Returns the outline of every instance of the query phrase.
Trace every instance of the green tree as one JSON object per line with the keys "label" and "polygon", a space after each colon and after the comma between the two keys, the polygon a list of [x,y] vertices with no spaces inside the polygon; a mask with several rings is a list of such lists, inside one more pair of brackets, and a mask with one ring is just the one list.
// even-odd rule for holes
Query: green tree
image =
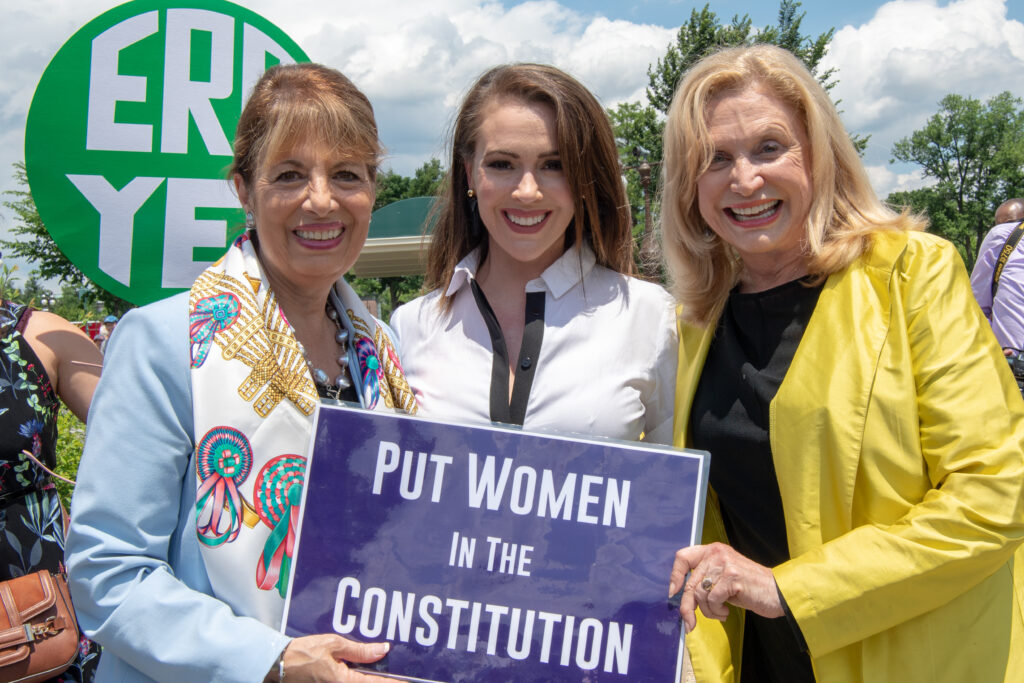
{"label": "green tree", "polygon": [[96,319],[97,313],[87,305],[87,300],[83,300],[80,290],[66,284],[62,286],[60,295],[51,310],[56,314],[71,322],[82,322]]}
{"label": "green tree", "polygon": [[14,273],[17,269],[17,265],[0,264],[0,300],[20,300],[20,290],[14,285]]}
{"label": "green tree", "polygon": [[[659,163],[662,157],[662,138],[664,125],[654,108],[636,103],[626,102],[608,111],[616,138],[620,160],[625,171],[627,182],[627,194],[634,213],[634,222],[638,225],[634,235],[639,237],[643,219],[642,211],[644,204],[643,186],[637,169],[643,161]],[[653,168],[649,190],[653,199],[658,182],[657,169]]]}
{"label": "green tree", "polygon": [[377,176],[376,189],[376,198],[374,209],[375,210],[410,196],[409,190],[411,179],[407,177],[390,170],[383,172],[379,172]]}
{"label": "green tree", "polygon": [[64,254],[53,240],[42,221],[29,190],[24,162],[15,162],[13,178],[25,189],[11,190],[4,193],[10,198],[2,204],[15,213],[15,221],[10,232],[17,237],[11,240],[0,240],[5,253],[28,260],[35,265],[34,277],[45,280],[56,279],[79,290],[84,288],[90,300],[99,300],[107,311],[120,315],[131,307],[130,303],[111,294],[88,279]]}
{"label": "green tree", "polygon": [[801,34],[801,25],[806,12],[797,12],[802,4],[797,0],[781,0],[776,25],[752,32],[752,23],[748,15],[734,16],[728,25],[722,24],[716,14],[706,4],[701,10],[693,9],[689,21],[683,24],[678,31],[675,44],[670,45],[665,56],[648,69],[649,84],[647,93],[650,105],[663,114],[667,112],[678,84],[687,69],[709,53],[721,47],[747,45],[761,43],[778,45],[788,50],[801,59],[827,90],[833,87],[834,69],[819,73],[818,67],[828,48],[835,29],[830,29],[815,38]]}
{"label": "green tree", "polygon": [[887,198],[890,204],[908,206],[929,216],[932,231],[950,240],[956,245],[969,269],[973,267],[980,243],[991,226],[995,209],[1007,198],[1024,194],[1024,113],[1021,99],[1004,91],[985,102],[956,94],[949,94],[940,101],[938,110],[922,128],[895,143],[892,150],[892,160],[916,164],[932,185],[917,190],[893,193]]}
{"label": "green tree", "polygon": [[49,297],[50,293],[39,280],[39,270],[34,270],[30,274],[23,286],[19,296],[16,300],[20,303],[36,307],[40,307],[43,299]]}
{"label": "green tree", "polygon": [[[419,167],[411,178],[389,171],[377,174],[377,196],[375,210],[394,202],[415,197],[432,197],[437,196],[444,178],[444,171],[439,160],[432,158]],[[418,295],[422,291],[423,275],[412,275],[375,278],[349,278],[349,282],[361,297],[377,299],[380,306],[379,317],[385,320],[389,319],[394,309]]]}
{"label": "green tree", "polygon": [[407,196],[402,198],[421,197],[436,197],[444,180],[444,171],[438,158],[432,158],[417,169],[409,183]]}
{"label": "green tree", "polygon": [[[801,29],[806,12],[800,12],[801,3],[797,0],[781,0],[776,24],[755,30],[748,15],[735,16],[726,25],[708,5],[692,10],[688,21],[681,26],[673,43],[669,45],[665,56],[648,68],[647,104],[623,103],[608,111],[616,135],[621,160],[628,186],[628,194],[637,227],[634,231],[639,254],[644,232],[644,189],[637,169],[645,159],[653,170],[647,191],[651,202],[651,212],[656,215],[661,163],[664,120],[679,82],[686,70],[706,55],[722,47],[758,44],[775,44],[788,50],[800,58],[827,91],[836,84],[834,69],[820,70],[820,63],[826,54],[835,29],[829,30],[815,37],[805,35]],[[860,152],[866,147],[867,139],[853,135],[852,140]],[[656,275],[648,261],[642,269],[649,276]]]}

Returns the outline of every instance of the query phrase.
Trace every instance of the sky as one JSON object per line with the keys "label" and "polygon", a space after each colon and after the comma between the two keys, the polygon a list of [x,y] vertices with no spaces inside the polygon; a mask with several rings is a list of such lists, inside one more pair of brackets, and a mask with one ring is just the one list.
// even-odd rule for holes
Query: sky
{"label": "sky", "polygon": [[[338,68],[352,79],[372,100],[388,155],[383,167],[408,175],[431,157],[444,158],[444,143],[454,111],[464,91],[485,68],[509,61],[545,61],[567,70],[592,89],[605,106],[646,99],[647,68],[663,56],[681,24],[705,3],[691,0],[532,0],[527,2],[474,0],[374,0],[250,0],[240,2],[278,26],[300,45],[311,59]],[[922,126],[948,92],[984,100],[1004,90],[1024,97],[1024,0],[904,0],[840,3],[833,0],[803,0],[803,33],[815,36],[833,27],[836,31],[823,66],[837,68],[838,83],[832,92],[848,130],[871,137],[863,159],[876,190],[883,198],[895,190],[916,188],[925,183],[912,165],[890,164],[892,144]],[[25,120],[35,87],[48,63],[63,43],[90,20],[119,3],[106,0],[37,0],[15,3],[5,2],[0,15],[0,192],[15,189],[11,165],[23,158]],[[723,21],[748,13],[755,27],[776,23],[777,3],[747,0],[720,0],[710,5]],[[0,238],[6,238],[14,216],[0,207]]]}

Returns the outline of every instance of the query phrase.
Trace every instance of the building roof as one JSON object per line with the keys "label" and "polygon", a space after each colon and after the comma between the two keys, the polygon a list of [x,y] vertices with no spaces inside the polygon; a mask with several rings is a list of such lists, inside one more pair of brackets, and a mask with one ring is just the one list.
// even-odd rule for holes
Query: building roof
{"label": "building roof", "polygon": [[392,203],[373,212],[368,238],[352,271],[356,277],[385,277],[423,274],[425,267],[427,250],[431,236],[424,231],[424,226],[434,199],[429,197],[417,197]]}

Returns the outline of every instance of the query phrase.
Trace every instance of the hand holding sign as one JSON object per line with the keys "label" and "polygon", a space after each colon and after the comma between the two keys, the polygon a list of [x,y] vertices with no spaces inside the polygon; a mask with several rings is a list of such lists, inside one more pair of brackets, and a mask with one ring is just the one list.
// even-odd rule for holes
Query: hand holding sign
{"label": "hand holding sign", "polygon": [[775,581],[771,569],[752,561],[723,543],[685,547],[677,552],[670,578],[669,595],[675,595],[686,576],[690,575],[684,588],[679,610],[688,634],[696,625],[695,611],[698,606],[707,617],[725,621],[729,613],[727,603],[752,611],[766,618],[780,617],[784,615]]}
{"label": "hand holding sign", "polygon": [[363,663],[376,662],[386,655],[390,646],[385,643],[359,643],[331,634],[320,634],[296,638],[290,642],[283,654],[283,666],[281,670],[271,671],[267,678],[267,682],[278,683],[286,678],[289,683],[311,681],[362,681],[377,680],[348,668],[344,662]]}
{"label": "hand holding sign", "polygon": [[309,466],[284,631],[293,637],[333,631],[343,637],[393,645],[383,664],[391,675],[436,680],[518,680],[677,681],[682,655],[678,617],[665,605],[663,579],[676,548],[699,537],[707,468],[707,454],[612,441],[536,434],[496,427],[477,427],[321,406]]}

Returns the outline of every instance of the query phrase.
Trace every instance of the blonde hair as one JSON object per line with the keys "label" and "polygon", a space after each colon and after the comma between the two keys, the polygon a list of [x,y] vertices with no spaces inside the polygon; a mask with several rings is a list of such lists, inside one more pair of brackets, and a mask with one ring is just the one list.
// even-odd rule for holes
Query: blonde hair
{"label": "blonde hair", "polygon": [[[481,249],[481,264],[487,255],[487,232],[482,226],[474,230],[474,216],[467,195],[466,163],[473,160],[479,129],[491,103],[504,99],[550,106],[554,114],[559,155],[574,199],[574,218],[566,232],[565,249],[584,241],[592,247],[598,264],[626,274],[632,274],[632,220],[621,172],[614,135],[606,113],[592,93],[567,73],[549,65],[521,63],[497,66],[484,73],[468,91],[455,121],[448,177],[433,214],[437,218],[428,255],[425,288],[429,290],[447,287],[458,262],[477,247]],[[451,306],[451,300],[446,296],[441,303],[446,310]]]}
{"label": "blonde hair", "polygon": [[663,247],[671,288],[682,305],[685,320],[704,326],[715,320],[744,268],[737,252],[712,231],[699,212],[697,182],[708,168],[714,152],[707,125],[708,104],[721,95],[761,86],[791,107],[806,128],[810,154],[804,158],[812,170],[812,199],[802,241],[808,273],[817,282],[855,262],[870,246],[872,233],[881,230],[925,230],[927,221],[905,210],[897,214],[878,199],[870,184],[862,162],[825,90],[793,54],[774,45],[723,49],[697,62],[684,76],[671,103],[665,128],[661,215]]}

